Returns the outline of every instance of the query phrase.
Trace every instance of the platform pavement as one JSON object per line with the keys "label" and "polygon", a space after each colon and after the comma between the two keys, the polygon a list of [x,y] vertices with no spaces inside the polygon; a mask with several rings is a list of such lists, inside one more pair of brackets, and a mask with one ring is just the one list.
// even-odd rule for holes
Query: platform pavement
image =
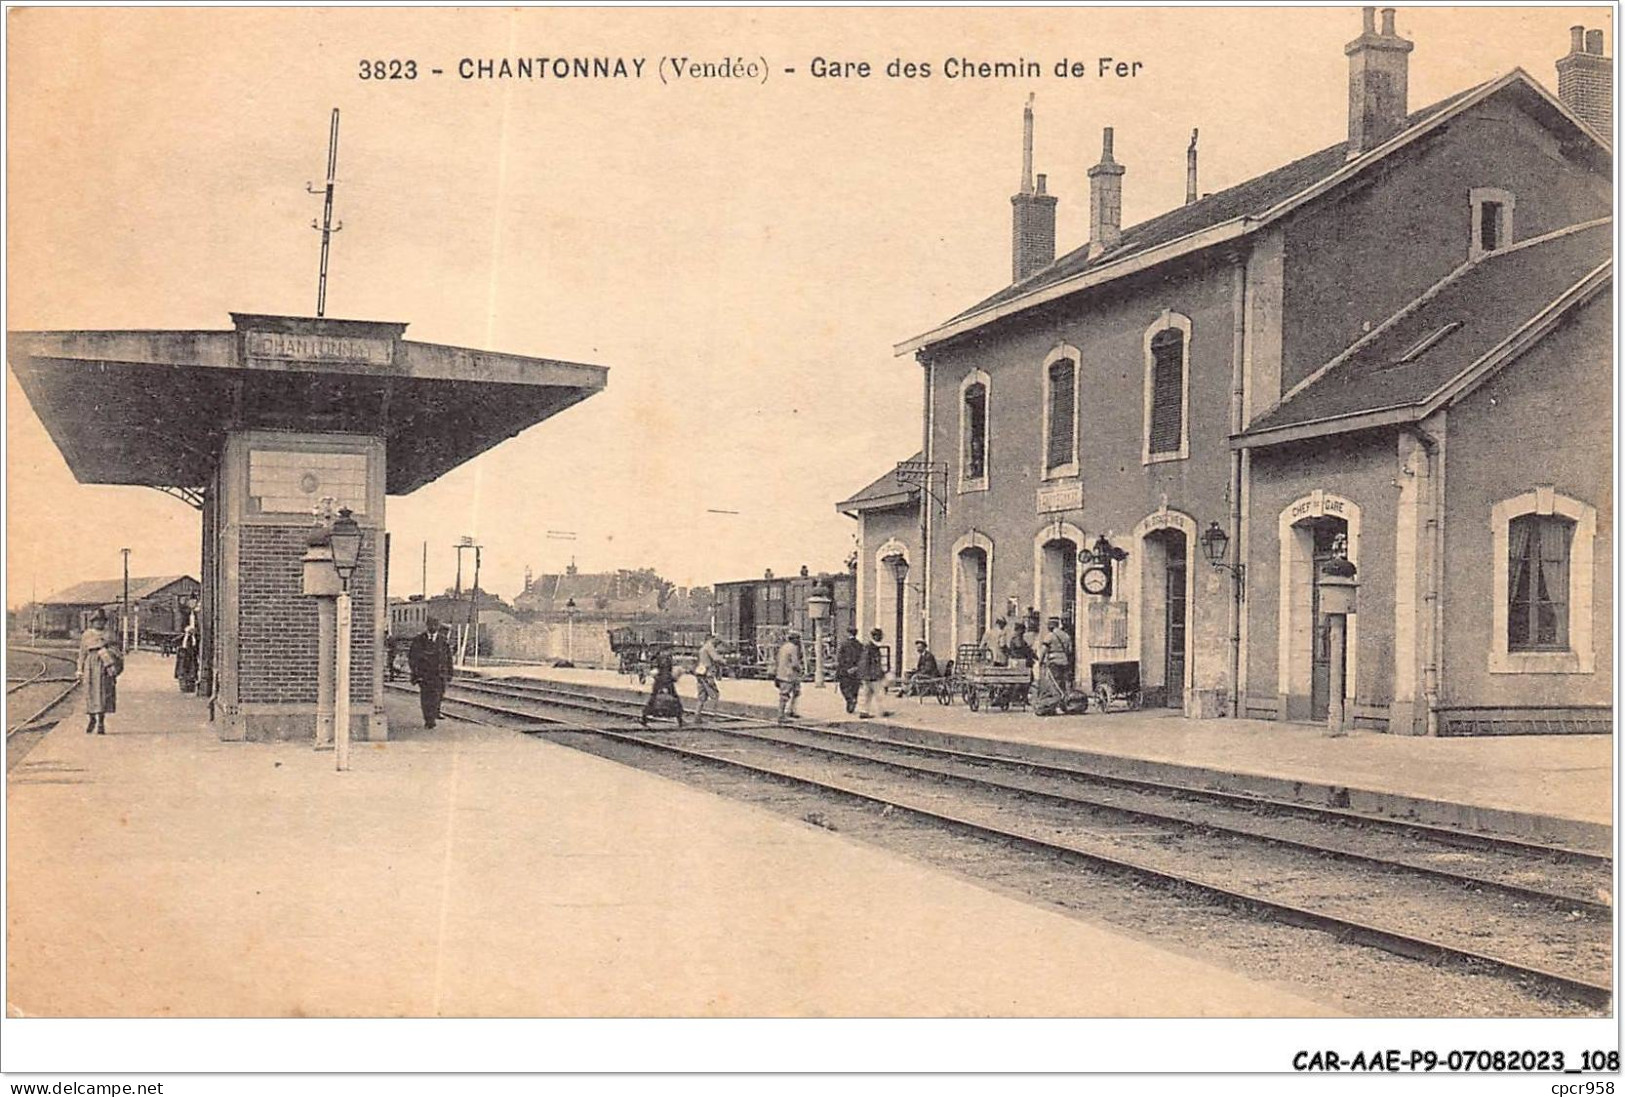
{"label": "platform pavement", "polygon": [[357,747],[350,773],[334,773],[332,756],[300,743],[221,743],[205,725],[203,705],[178,693],[163,661],[132,655],[106,737],[84,735],[80,718],[65,719],[9,775],[9,1014],[46,1016],[1323,1016],[1335,1008],[1177,952],[1042,908],[813,826],[507,730],[446,721],[431,733],[413,727],[411,696],[389,698],[399,738]]}
{"label": "platform pavement", "polygon": [[[1083,758],[1127,776],[1145,776],[1352,808],[1599,850],[1613,850],[1613,736],[1578,735],[1427,738],[1358,731],[1333,739],[1314,725],[1238,719],[1188,720],[1177,712],[1157,710],[1040,718],[1025,710],[972,712],[961,701],[945,706],[931,700],[889,697],[884,705],[891,734],[975,749],[992,747],[1040,762]],[[639,690],[637,679],[608,670],[518,666],[485,668],[481,673],[531,676],[600,687]],[[833,682],[821,690],[806,682],[799,703],[802,716],[819,721],[852,721]],[[768,681],[725,679],[721,685],[725,703],[747,705],[764,712],[776,707],[776,687]],[[681,675],[677,687],[692,711],[697,689],[693,676]]]}

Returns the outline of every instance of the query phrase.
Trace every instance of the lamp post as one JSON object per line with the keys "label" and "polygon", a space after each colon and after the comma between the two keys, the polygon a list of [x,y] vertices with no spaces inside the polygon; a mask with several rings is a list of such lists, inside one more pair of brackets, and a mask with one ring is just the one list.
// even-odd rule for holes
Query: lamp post
{"label": "lamp post", "polygon": [[812,622],[815,674],[815,688],[825,688],[825,669],[823,639],[824,624],[827,619],[833,601],[825,584],[821,583],[815,588],[816,592],[809,596],[806,603],[808,615]]}
{"label": "lamp post", "polygon": [[578,606],[572,597],[567,600],[565,607],[567,618],[567,648],[566,661],[573,665],[573,628]]}
{"label": "lamp post", "polygon": [[1327,618],[1329,654],[1329,684],[1327,737],[1341,737],[1346,735],[1348,725],[1345,692],[1347,617],[1356,612],[1356,566],[1346,558],[1335,557],[1322,564],[1318,578],[1320,610]]}
{"label": "lamp post", "polygon": [[[1240,640],[1245,594],[1245,564],[1238,559],[1234,564],[1228,561],[1227,554],[1230,538],[1216,521],[1212,521],[1199,539],[1204,555],[1214,568],[1231,571],[1233,579],[1233,595],[1230,606],[1229,667],[1230,686],[1229,711],[1231,716],[1241,716],[1244,708],[1241,686],[1241,651]],[[1239,544],[1237,555],[1242,555]]]}
{"label": "lamp post", "polygon": [[332,564],[340,579],[340,591],[336,600],[337,620],[337,641],[335,685],[335,727],[336,769],[343,772],[349,768],[350,713],[350,666],[352,646],[350,580],[358,565],[362,543],[362,531],[348,508],[341,508],[332,524],[329,540],[332,556]]}
{"label": "lamp post", "polygon": [[893,645],[896,656],[891,672],[900,678],[903,670],[905,649],[903,632],[905,619],[906,581],[910,568],[907,560],[901,554],[887,558],[895,579],[895,596],[896,606],[894,620],[892,624],[895,632]]}

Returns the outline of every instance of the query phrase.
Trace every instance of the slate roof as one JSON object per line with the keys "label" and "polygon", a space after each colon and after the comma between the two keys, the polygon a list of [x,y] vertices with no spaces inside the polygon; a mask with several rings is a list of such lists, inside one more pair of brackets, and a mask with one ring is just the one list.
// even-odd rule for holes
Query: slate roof
{"label": "slate roof", "polygon": [[1304,426],[1385,410],[1423,406],[1611,259],[1613,230],[1611,219],[1495,252],[1456,271],[1325,366],[1303,386],[1249,427],[1241,439],[1292,426]]}
{"label": "slate roof", "polygon": [[[894,468],[863,488],[851,497],[836,504],[836,511],[854,515],[856,511],[911,503],[918,497],[919,489],[917,485],[905,483],[897,479]],[[923,452],[917,452],[907,459],[911,461],[923,461]]]}
{"label": "slate roof", "polygon": [[[122,602],[124,595],[124,582],[121,578],[82,582],[40,600],[40,605],[86,605],[103,606]],[[129,597],[133,603],[157,594],[171,585],[185,580],[196,581],[186,574],[155,577],[131,577],[129,581]]]}
{"label": "slate roof", "polygon": [[[1348,144],[1347,140],[1123,230],[1119,245],[1090,259],[1088,243],[1070,252],[1025,279],[1003,289],[954,317],[954,321],[1085,271],[1242,216],[1261,214],[1331,175],[1346,165]],[[1481,83],[1407,115],[1405,130],[1426,121],[1485,86]]]}
{"label": "slate roof", "polygon": [[923,334],[897,345],[898,354],[948,340],[1022,310],[1130,271],[1254,231],[1342,180],[1364,171],[1401,151],[1436,125],[1447,124],[1452,115],[1493,97],[1508,94],[1543,123],[1579,147],[1589,145],[1611,172],[1611,147],[1522,69],[1517,69],[1464,90],[1407,115],[1404,127],[1380,146],[1350,160],[1345,140],[1268,172],[1125,229],[1118,245],[1091,258],[1087,244],[1071,251],[1025,279],[1004,288]]}

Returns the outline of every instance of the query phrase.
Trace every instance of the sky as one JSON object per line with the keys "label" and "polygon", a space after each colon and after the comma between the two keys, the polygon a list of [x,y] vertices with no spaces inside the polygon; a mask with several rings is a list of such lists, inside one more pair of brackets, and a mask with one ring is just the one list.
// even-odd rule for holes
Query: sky
{"label": "sky", "polygon": [[[1182,202],[1188,134],[1198,127],[1202,191],[1217,191],[1346,136],[1346,42],[1360,33],[1356,7],[1128,9],[445,9],[9,10],[6,330],[229,328],[228,311],[313,315],[322,200],[304,189],[324,173],[330,110],[343,111],[327,315],[408,322],[407,338],[609,366],[608,389],[386,507],[393,540],[391,594],[417,593],[424,544],[430,591],[451,585],[460,535],[484,544],[482,586],[510,598],[525,572],[652,567],[681,585],[842,566],[857,528],[833,506],[919,448],[920,367],[892,348],[1009,283],[1010,196],[1019,184],[1022,103],[1036,92],[1036,166],[1058,196],[1058,254],[1086,242],[1087,168],[1099,158],[1101,127],[1114,126],[1127,226]],[[149,488],[77,485],[8,369],[6,378],[7,606],[89,579],[117,576],[127,546],[133,575],[199,574],[198,512]],[[1415,43],[1408,79],[1412,110],[1520,65],[1550,90],[1573,23],[1603,28],[1614,52],[1609,8],[1400,8],[1396,28]],[[460,80],[461,60],[559,56],[646,59],[642,79]],[[661,82],[661,57],[756,61],[768,77]],[[1040,78],[946,78],[945,59],[1039,61]],[[361,80],[362,60],[415,60],[417,80]],[[870,63],[870,77],[814,77],[814,59]],[[1092,76],[1103,56],[1143,63],[1133,77]],[[887,78],[891,60],[931,63],[931,78]],[[1061,61],[1085,61],[1091,76],[1056,78]]]}

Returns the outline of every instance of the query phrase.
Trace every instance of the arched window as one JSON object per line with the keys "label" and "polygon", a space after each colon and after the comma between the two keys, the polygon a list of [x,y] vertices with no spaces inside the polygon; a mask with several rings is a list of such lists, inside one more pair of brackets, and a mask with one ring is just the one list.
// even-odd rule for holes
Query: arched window
{"label": "arched window", "polygon": [[1188,354],[1191,325],[1188,318],[1165,310],[1161,317],[1147,330],[1145,340],[1145,429],[1143,461],[1148,462],[1188,458],[1188,387],[1189,381]]}
{"label": "arched window", "polygon": [[1078,415],[1077,400],[1079,357],[1077,349],[1062,343],[1052,350],[1045,359],[1043,381],[1044,394],[1043,451],[1041,462],[1044,480],[1077,475],[1079,471],[1078,446]]}
{"label": "arched window", "polygon": [[986,490],[989,470],[989,378],[985,372],[978,370],[968,375],[961,385],[961,432],[959,491]]}
{"label": "arched window", "polygon": [[1568,575],[1575,522],[1555,515],[1525,514],[1509,522],[1507,647],[1510,652],[1569,650]]}
{"label": "arched window", "polygon": [[1491,513],[1493,590],[1491,594],[1493,615],[1488,669],[1493,673],[1593,674],[1595,666],[1593,631],[1595,508],[1559,494],[1551,487],[1542,487],[1496,504]]}

